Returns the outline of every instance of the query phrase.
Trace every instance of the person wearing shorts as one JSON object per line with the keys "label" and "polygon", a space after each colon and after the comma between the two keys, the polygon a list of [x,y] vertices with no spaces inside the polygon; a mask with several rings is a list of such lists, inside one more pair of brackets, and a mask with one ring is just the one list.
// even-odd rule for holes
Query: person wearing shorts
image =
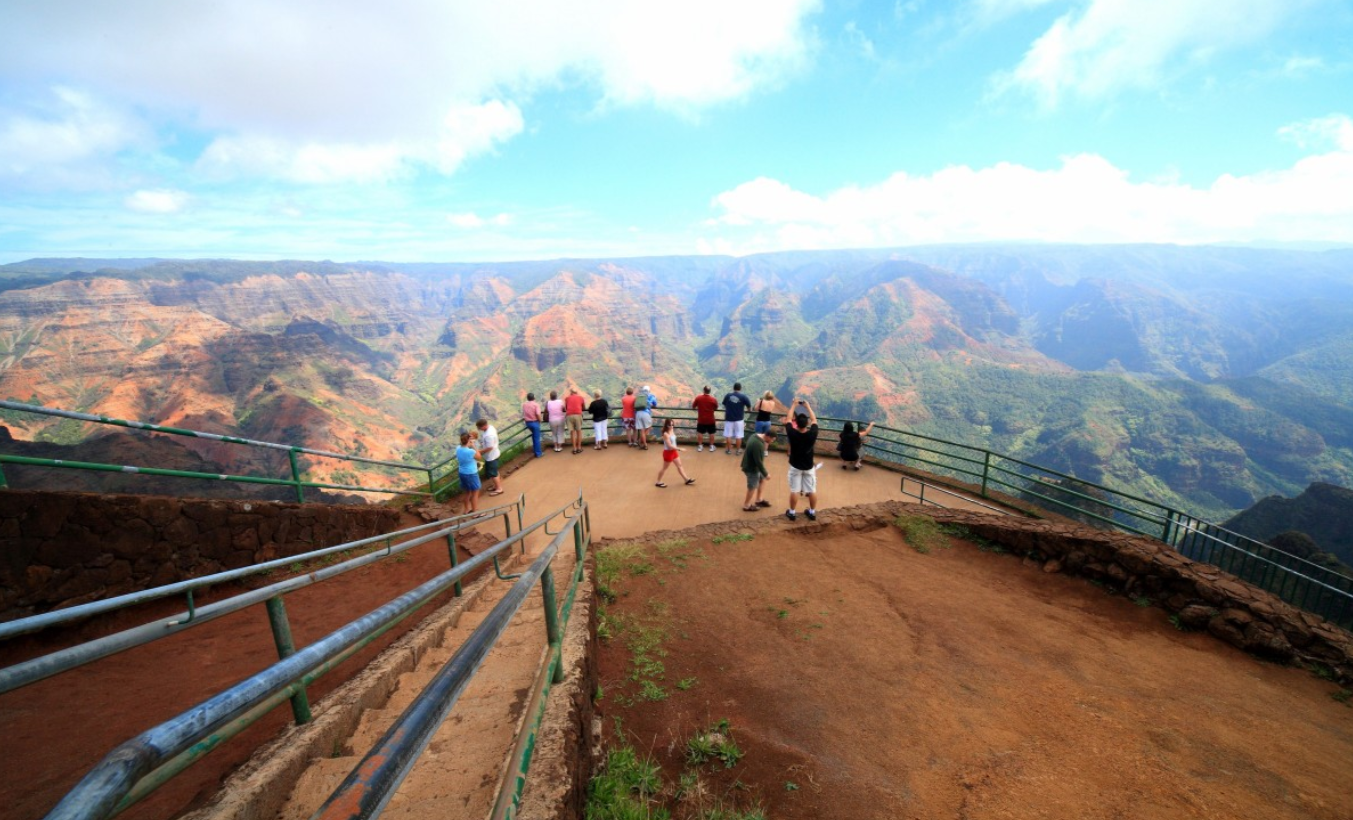
{"label": "person wearing shorts", "polygon": [[734,383],[733,391],[725,395],[722,401],[725,413],[724,431],[726,454],[740,454],[742,450],[743,440],[745,433],[745,411],[750,409],[752,404],[749,398],[743,393],[741,383]]}
{"label": "person wearing shorts", "polygon": [[711,387],[705,385],[702,394],[695,397],[691,405],[697,412],[696,427],[697,451],[704,451],[704,439],[707,435],[710,452],[715,452],[714,438],[716,431],[716,424],[715,413],[718,408],[718,402],[711,394]]}
{"label": "person wearing shorts", "polygon": [[488,492],[491,497],[503,494],[502,483],[499,473],[499,460],[501,456],[498,433],[488,420],[481,418],[475,423],[479,433],[478,449],[484,463],[484,473],[485,479],[491,479],[493,483],[493,489]]}
{"label": "person wearing shorts", "polygon": [[594,433],[594,450],[607,449],[609,416],[610,412],[609,404],[602,396],[601,391],[597,390],[593,394],[593,400],[587,410],[591,414]]}
{"label": "person wearing shorts", "polygon": [[582,450],[582,427],[583,413],[586,405],[584,397],[579,393],[576,387],[570,387],[569,394],[565,399],[566,427],[571,440],[573,454],[580,454]]}
{"label": "person wearing shorts", "polygon": [[789,491],[788,508],[785,515],[791,521],[798,519],[796,510],[798,495],[806,496],[809,505],[805,513],[809,520],[816,520],[817,492],[816,481],[817,477],[814,461],[814,450],[818,435],[818,426],[815,414],[808,402],[803,399],[795,399],[785,417],[785,423],[789,446],[789,468],[788,475]]}
{"label": "person wearing shorts", "polygon": [[654,398],[651,393],[648,386],[644,386],[641,391],[641,396],[636,396],[635,409],[635,421],[636,435],[640,449],[648,450],[648,437],[652,424],[652,414],[651,409],[654,405]]}
{"label": "person wearing shorts", "polygon": [[779,404],[772,391],[766,391],[754,408],[756,415],[754,423],[754,433],[761,434],[770,431],[772,422],[772,414]]}
{"label": "person wearing shorts", "polygon": [[657,476],[656,485],[659,489],[667,486],[662,479],[669,466],[675,466],[687,486],[695,483],[695,479],[687,476],[681,463],[679,454],[681,450],[677,445],[674,420],[670,417],[665,420],[662,432],[663,456],[663,464]]}
{"label": "person wearing shorts", "polygon": [[626,435],[627,446],[633,447],[637,446],[635,431],[635,399],[633,387],[627,387],[622,402],[621,423]]}
{"label": "person wearing shorts", "polygon": [[478,474],[478,461],[482,461],[482,457],[479,452],[470,446],[472,435],[468,431],[460,433],[460,445],[456,451],[459,483],[466,500],[465,514],[477,511],[481,484]]}
{"label": "person wearing shorts", "polygon": [[755,512],[764,507],[771,507],[770,502],[765,501],[762,496],[765,483],[769,476],[765,466],[765,455],[767,447],[774,439],[774,434],[768,431],[762,434],[755,434],[748,438],[740,466],[747,480],[747,491],[742,508],[744,512]]}
{"label": "person wearing shorts", "polygon": [[557,391],[551,391],[549,400],[546,404],[547,419],[551,427],[553,450],[557,453],[562,451],[561,444],[564,436],[565,402],[559,399]]}

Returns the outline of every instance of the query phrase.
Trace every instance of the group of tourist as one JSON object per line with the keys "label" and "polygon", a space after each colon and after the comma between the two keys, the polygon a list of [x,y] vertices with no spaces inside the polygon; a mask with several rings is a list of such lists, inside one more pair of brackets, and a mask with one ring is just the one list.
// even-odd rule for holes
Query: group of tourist
{"label": "group of tourist", "polygon": [[[743,391],[740,382],[718,402],[707,385],[690,403],[696,414],[697,452],[716,452],[717,411],[722,407],[724,415],[723,432],[725,454],[741,456],[740,466],[747,479],[747,492],[741,509],[750,513],[773,506],[762,497],[768,478],[765,453],[777,437],[772,428],[773,415],[782,411],[789,452],[789,499],[785,517],[797,521],[799,498],[807,499],[806,518],[817,520],[817,470],[823,465],[814,462],[819,420],[807,399],[796,398],[786,407],[768,390],[754,403]],[[534,457],[544,457],[543,425],[549,425],[552,449],[558,454],[567,440],[574,456],[583,452],[583,416],[591,417],[594,450],[608,449],[612,407],[599,391],[593,391],[590,403],[578,388],[570,386],[562,400],[553,389],[543,407],[533,392],[527,394],[520,413],[531,436]],[[477,433],[463,432],[456,456],[468,512],[477,510],[481,485],[477,470],[482,461],[485,480],[492,481],[491,497],[502,494],[497,430],[485,418],[476,422]],[[620,417],[628,446],[647,451],[658,399],[647,384],[638,389],[627,387],[621,400]],[[658,440],[663,450],[663,459],[654,486],[665,489],[664,475],[673,467],[688,486],[696,483],[681,464],[682,447],[678,446],[675,419],[664,420]],[[842,469],[861,469],[863,440],[873,429],[872,423],[858,430],[852,422],[844,423],[837,447],[842,459]],[[746,433],[747,413],[755,413],[752,435]]]}

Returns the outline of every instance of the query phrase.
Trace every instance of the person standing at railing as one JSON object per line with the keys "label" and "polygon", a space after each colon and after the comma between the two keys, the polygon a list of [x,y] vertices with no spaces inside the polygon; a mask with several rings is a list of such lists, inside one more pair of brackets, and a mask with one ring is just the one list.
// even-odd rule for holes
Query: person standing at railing
{"label": "person standing at railing", "polygon": [[637,438],[641,449],[648,450],[648,432],[652,425],[652,409],[657,407],[656,399],[651,392],[648,386],[644,386],[635,396],[634,406],[635,410],[635,423]]}
{"label": "person standing at railing", "polygon": [[814,450],[819,432],[816,415],[806,400],[796,398],[784,419],[789,446],[789,468],[788,473],[789,493],[788,508],[785,515],[791,521],[797,520],[796,506],[799,494],[807,497],[809,506],[805,512],[808,520],[816,520],[817,494],[817,473],[814,462]]}
{"label": "person standing at railing", "polygon": [[572,445],[572,454],[578,454],[582,453],[582,420],[586,404],[585,400],[576,387],[570,386],[568,395],[565,400],[566,424]]}
{"label": "person standing at railing", "polygon": [[760,434],[770,431],[772,422],[772,414],[778,411],[780,405],[772,391],[766,391],[753,409],[757,412],[754,425],[755,433]]}
{"label": "person standing at railing", "polygon": [[635,404],[636,400],[634,388],[628,386],[622,399],[622,407],[621,416],[622,426],[625,432],[628,446],[633,447],[637,446],[635,420]]}
{"label": "person standing at railing", "polygon": [[697,451],[704,451],[704,439],[707,435],[710,452],[715,452],[716,412],[718,408],[718,402],[711,394],[711,386],[705,385],[700,395],[696,396],[692,402],[691,407],[697,411],[696,427]]}
{"label": "person standing at railing", "polygon": [[562,451],[561,445],[564,435],[565,413],[565,403],[559,399],[557,391],[551,390],[550,397],[546,404],[547,419],[551,428],[553,448],[554,452],[558,453]]}
{"label": "person standing at railing", "polygon": [[525,425],[531,434],[534,457],[539,458],[543,456],[541,428],[541,408],[533,392],[528,392],[526,399],[521,408],[522,418]]}
{"label": "person standing at railing", "polygon": [[862,463],[861,452],[864,438],[868,436],[874,425],[872,421],[862,430],[857,431],[853,423],[847,420],[844,424],[839,437],[837,448],[844,463],[841,466],[843,470],[852,468],[857,471],[861,469]]}
{"label": "person standing at railing", "polygon": [[485,478],[493,480],[493,489],[487,494],[494,496],[503,494],[502,483],[499,473],[499,460],[501,456],[499,445],[499,436],[495,427],[484,417],[475,422],[479,432],[479,450],[485,465],[484,470]]}
{"label": "person standing at railing", "polygon": [[742,391],[742,384],[738,382],[733,385],[733,390],[724,396],[722,402],[725,414],[724,426],[725,448],[725,453],[731,455],[738,455],[742,453],[743,441],[745,433],[745,413],[752,407],[752,402]]}
{"label": "person standing at railing", "polygon": [[477,462],[483,461],[481,453],[470,446],[472,435],[469,431],[460,433],[460,445],[456,451],[460,487],[464,493],[466,506],[465,513],[471,513],[477,511],[481,485],[478,473],[479,466]]}
{"label": "person standing at railing", "polygon": [[597,390],[593,392],[593,400],[587,410],[591,414],[594,432],[594,450],[607,449],[608,435],[608,427],[610,411],[608,402],[602,398],[601,391]]}

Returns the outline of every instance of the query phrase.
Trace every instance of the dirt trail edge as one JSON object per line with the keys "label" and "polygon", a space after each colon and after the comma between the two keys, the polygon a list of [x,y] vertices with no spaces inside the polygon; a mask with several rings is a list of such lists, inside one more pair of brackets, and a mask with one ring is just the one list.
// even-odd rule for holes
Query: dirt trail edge
{"label": "dirt trail edge", "polygon": [[[1180,631],[1145,593],[1130,597],[1015,554],[1010,543],[1048,523],[1016,522],[1004,546],[994,516],[981,538],[966,530],[934,528],[924,540],[893,524],[897,514],[923,519],[953,514],[892,503],[825,512],[817,524],[766,521],[714,524],[598,544],[601,721],[608,744],[628,744],[663,767],[663,802],[679,820],[711,810],[762,807],[769,817],[962,818],[1348,818],[1353,792],[1344,764],[1353,757],[1353,711],[1331,696],[1339,688],[1301,669],[1259,660],[1201,631]],[[696,762],[712,727],[731,739],[741,754]],[[1075,543],[1109,542],[1119,536],[1057,525]],[[1150,548],[1141,538],[1124,549]]]}

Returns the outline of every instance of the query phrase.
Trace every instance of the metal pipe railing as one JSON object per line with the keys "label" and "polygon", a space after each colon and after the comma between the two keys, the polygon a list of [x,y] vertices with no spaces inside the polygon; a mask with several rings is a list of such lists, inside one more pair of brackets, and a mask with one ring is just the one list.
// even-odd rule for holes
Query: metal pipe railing
{"label": "metal pipe railing", "polygon": [[508,550],[553,518],[579,506],[574,501],[536,523],[508,537],[464,563],[437,576],[217,695],[116,747],[71,790],[47,816],[48,820],[93,820],[110,817],[125,806],[140,782],[163,767],[172,767],[181,755],[190,755],[196,745],[208,740],[213,746],[248,725],[242,720],[268,702],[274,707],[289,699],[307,675],[320,674],[338,662],[339,655],[351,654],[353,643],[373,639],[378,631],[386,630],[468,575],[484,567],[502,552]]}
{"label": "metal pipe railing", "polygon": [[550,568],[561,544],[572,528],[579,526],[585,506],[574,506],[578,513],[568,517],[572,525],[557,532],[542,553],[520,577],[464,643],[368,752],[313,816],[313,820],[362,820],[378,816],[412,769],[425,748],[535,585],[539,582],[545,599],[546,643],[553,657],[558,654],[561,644]]}
{"label": "metal pipe railing", "polygon": [[227,582],[324,557],[332,554],[360,548],[432,528],[443,526],[449,521],[480,520],[494,517],[503,511],[515,508],[524,502],[520,500],[493,508],[366,538],[331,546],[251,565],[87,603],[7,622],[0,624],[0,641],[76,620]]}

